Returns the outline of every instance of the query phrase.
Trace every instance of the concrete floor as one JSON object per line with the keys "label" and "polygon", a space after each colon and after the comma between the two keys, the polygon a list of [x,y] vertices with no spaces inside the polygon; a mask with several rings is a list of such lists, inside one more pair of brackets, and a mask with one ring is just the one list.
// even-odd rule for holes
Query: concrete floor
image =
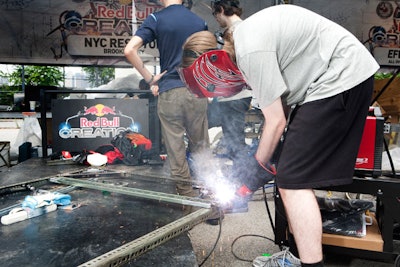
{"label": "concrete floor", "polygon": [[[196,225],[193,229],[188,232],[197,260],[198,266],[209,267],[250,267],[255,258],[265,253],[273,254],[280,251],[279,247],[274,244],[274,236],[261,189],[254,194],[252,199],[249,203],[249,210],[245,213],[226,214],[224,219],[221,225],[214,226],[203,223]],[[393,266],[395,264],[349,257],[341,255],[326,255],[325,266],[330,267],[350,266],[355,267],[361,266],[386,267]],[[273,218],[275,213],[274,209],[273,192],[273,188],[267,189],[268,206]],[[395,241],[394,245],[396,253],[400,255],[400,241]],[[0,177],[2,171],[8,170],[4,167],[0,169]],[[211,252],[212,252],[210,257],[204,262],[207,256]],[[214,250],[213,248],[217,240],[218,240]],[[181,265],[191,267],[193,265]]]}
{"label": "concrete floor", "polygon": [[[257,257],[265,253],[273,254],[280,251],[279,247],[273,243],[274,236],[261,190],[256,192],[251,202],[249,202],[249,211],[245,213],[226,214],[221,226],[213,226],[203,223],[196,226],[189,232],[189,236],[192,242],[199,266],[210,267],[224,267],[228,266],[239,267],[247,267],[252,266],[252,261]],[[331,267],[348,266],[358,266],[391,267],[395,264],[348,257],[341,255],[325,255],[325,266]],[[274,216],[274,207],[272,189],[267,189],[268,203],[272,216]],[[213,252],[212,249],[218,237],[220,231],[221,236]],[[399,241],[395,241],[395,250],[399,251]],[[212,252],[211,256],[203,263],[204,260],[210,251]]]}

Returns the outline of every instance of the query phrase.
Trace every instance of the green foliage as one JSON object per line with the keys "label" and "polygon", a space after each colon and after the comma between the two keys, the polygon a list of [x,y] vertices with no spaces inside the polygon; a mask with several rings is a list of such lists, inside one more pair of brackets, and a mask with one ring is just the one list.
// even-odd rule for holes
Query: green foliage
{"label": "green foliage", "polygon": [[[376,80],[389,79],[393,76],[393,73],[389,72],[390,73],[384,72],[377,72],[374,76],[375,81]],[[400,73],[399,75],[398,73],[397,78],[400,77]]]}
{"label": "green foliage", "polygon": [[[21,90],[21,88],[17,86],[13,86],[3,85],[1,86],[0,87],[0,105],[7,105],[11,106],[13,104],[14,100],[14,93],[22,91]],[[1,72],[0,75],[2,75]]]}
{"label": "green foliage", "polygon": [[[44,66],[32,66],[34,65],[24,66],[20,65],[10,74],[0,73],[0,76],[7,78],[12,85],[21,85],[23,84],[33,86],[58,86],[63,79],[63,73],[60,67]],[[24,82],[22,79],[22,73],[24,73]]]}
{"label": "green foliage", "polygon": [[101,85],[106,84],[115,78],[115,69],[110,67],[82,67],[82,70],[87,74],[88,78],[89,81],[92,86],[97,87]]}
{"label": "green foliage", "polygon": [[[59,86],[61,81],[63,81],[64,77],[63,73],[60,67],[44,66],[40,66],[28,65],[26,66],[18,65],[13,72],[9,73],[5,73],[0,70],[0,77],[5,78],[9,81],[9,85],[4,85],[0,86],[1,93],[0,96],[0,104],[5,105],[12,105],[14,101],[14,93],[18,92],[22,92],[22,84],[29,86]],[[21,77],[24,72],[24,79]]]}
{"label": "green foliage", "polygon": [[377,73],[374,75],[374,79],[377,80],[379,80],[389,78],[393,75],[390,73]]}

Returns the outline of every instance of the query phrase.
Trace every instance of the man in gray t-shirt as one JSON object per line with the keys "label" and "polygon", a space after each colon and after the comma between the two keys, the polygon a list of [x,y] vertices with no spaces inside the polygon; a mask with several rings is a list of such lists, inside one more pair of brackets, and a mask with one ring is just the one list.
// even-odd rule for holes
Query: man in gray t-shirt
{"label": "man in gray t-shirt", "polygon": [[[236,25],[231,36],[224,36],[225,42],[223,49],[236,64],[253,93],[254,101],[262,111],[265,121],[256,155],[244,160],[238,174],[244,184],[235,191],[239,199],[247,199],[260,187],[274,178],[284,205],[290,231],[297,247],[302,266],[323,266],[322,243],[322,222],[319,207],[312,189],[352,183],[355,164],[373,89],[373,75],[380,67],[366,48],[349,32],[339,25],[315,13],[295,5],[278,5],[260,11]],[[187,47],[196,46],[196,43],[185,43]],[[287,107],[292,108],[288,116]],[[203,43],[198,37],[197,43]]]}
{"label": "man in gray t-shirt", "polygon": [[[254,166],[258,171],[243,172],[243,177],[247,177],[250,192],[256,190],[259,185],[253,179],[262,176],[263,168],[267,166],[283,134],[285,139],[282,144],[276,175],[276,181],[286,212],[290,229],[294,237],[303,266],[322,266],[322,227],[320,211],[312,189],[317,188],[352,183],[355,162],[372,93],[373,75],[380,67],[366,48],[349,32],[339,25],[315,13],[295,5],[279,5],[262,10],[246,19],[235,28],[233,35],[237,64],[246,81],[252,89],[255,98],[265,117],[265,124],[258,149],[252,164],[247,162],[246,166]],[[297,105],[287,121],[283,107]]]}

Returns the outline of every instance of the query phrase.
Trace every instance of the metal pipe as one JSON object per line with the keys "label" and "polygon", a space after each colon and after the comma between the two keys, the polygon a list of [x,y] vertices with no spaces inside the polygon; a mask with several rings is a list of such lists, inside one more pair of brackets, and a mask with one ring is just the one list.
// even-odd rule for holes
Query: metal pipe
{"label": "metal pipe", "polygon": [[80,187],[93,189],[117,193],[149,199],[179,204],[188,205],[210,209],[212,205],[210,201],[205,200],[196,198],[158,192],[153,191],[134,188],[117,186],[96,182],[76,179],[64,177],[54,177],[49,179],[51,182],[75,186]]}

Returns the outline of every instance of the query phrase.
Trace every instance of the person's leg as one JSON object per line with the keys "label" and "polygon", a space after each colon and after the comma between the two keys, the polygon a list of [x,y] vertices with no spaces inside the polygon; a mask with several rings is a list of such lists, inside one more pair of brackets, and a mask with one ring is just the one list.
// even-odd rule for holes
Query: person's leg
{"label": "person's leg", "polygon": [[222,115],[220,109],[220,103],[215,99],[213,99],[212,102],[208,103],[207,110],[208,128],[219,127],[221,126],[221,119]]}
{"label": "person's leg", "polygon": [[200,153],[206,150],[208,151],[210,146],[208,130],[207,109],[208,102],[207,98],[199,98],[189,92],[189,90],[184,91],[180,97],[185,100],[185,105],[183,109],[184,125],[186,130],[186,134],[189,142],[189,149],[192,154]]}
{"label": "person's leg", "polygon": [[248,110],[250,106],[251,98],[244,98],[236,100],[220,102],[222,114],[222,127],[224,136],[224,140],[230,156],[233,162],[232,177],[239,180],[234,182],[240,182],[241,177],[237,177],[236,172],[242,167],[243,162],[248,162],[245,160],[248,154],[247,146],[245,142],[245,134],[244,130],[245,126],[245,115]]}
{"label": "person's leg", "polygon": [[220,102],[221,117],[222,123],[222,127],[224,135],[226,139],[226,143],[229,149],[233,154],[232,156],[235,157],[235,154],[242,151],[245,146],[245,134],[244,130],[245,126],[245,114],[249,109],[251,98],[245,98],[236,100]]}
{"label": "person's leg", "polygon": [[174,178],[187,179],[189,183],[177,183],[177,190],[178,194],[188,196],[195,196],[195,193],[190,182],[191,178],[188,163],[186,159],[186,147],[184,141],[185,128],[184,127],[182,105],[184,105],[181,100],[181,93],[187,88],[177,88],[179,89],[174,89],[161,93],[158,100],[158,113],[162,128],[162,134],[169,161],[171,176]]}
{"label": "person's leg", "polygon": [[285,208],[289,224],[295,238],[298,252],[302,262],[307,264],[320,262],[323,260],[322,245],[322,223],[320,211],[313,190],[309,189],[289,190],[291,189],[279,189]]}
{"label": "person's leg", "polygon": [[312,266],[322,266],[322,222],[318,203],[311,188],[326,187],[351,183],[353,178],[355,162],[364,126],[372,91],[372,78],[350,90],[329,98],[304,104],[295,109],[292,114],[279,159],[276,180],[286,212],[291,230],[294,236],[301,261],[305,264],[312,264]]}

